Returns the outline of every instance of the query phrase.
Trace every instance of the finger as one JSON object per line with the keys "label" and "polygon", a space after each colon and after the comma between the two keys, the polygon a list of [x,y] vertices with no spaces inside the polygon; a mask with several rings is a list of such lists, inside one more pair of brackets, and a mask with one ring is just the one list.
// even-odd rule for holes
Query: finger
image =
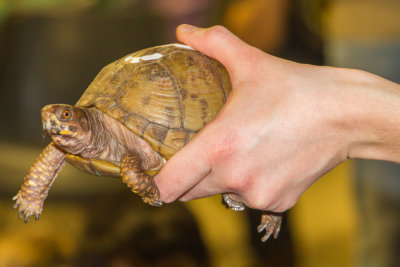
{"label": "finger", "polygon": [[[248,45],[241,40],[224,27],[220,26],[216,26],[209,28],[198,28],[194,26],[183,24],[177,28],[176,32],[178,40],[194,48],[202,53],[218,60],[225,66],[232,77],[236,77],[240,74],[241,75],[252,67],[252,62],[257,61],[252,59],[257,59],[262,52],[255,48]],[[241,65],[237,63],[241,61]]]}
{"label": "finger", "polygon": [[220,181],[215,176],[212,171],[207,175],[201,181],[188,191],[179,198],[180,201],[187,201],[195,199],[207,197],[222,193],[225,193],[221,186],[218,182]]}
{"label": "finger", "polygon": [[242,199],[238,194],[226,192],[226,190],[221,189],[217,187],[209,186],[206,185],[201,182],[200,181],[201,185],[197,185],[191,189],[186,193],[179,198],[180,201],[184,201],[184,202],[196,199],[203,198],[219,194],[228,194],[231,199],[236,202],[244,203]]}
{"label": "finger", "polygon": [[207,155],[201,140],[201,132],[194,139],[172,157],[155,177],[155,181],[160,192],[160,197],[162,201],[167,203],[175,201],[177,199],[201,181],[205,177],[206,177],[211,170],[211,166],[207,158]]}

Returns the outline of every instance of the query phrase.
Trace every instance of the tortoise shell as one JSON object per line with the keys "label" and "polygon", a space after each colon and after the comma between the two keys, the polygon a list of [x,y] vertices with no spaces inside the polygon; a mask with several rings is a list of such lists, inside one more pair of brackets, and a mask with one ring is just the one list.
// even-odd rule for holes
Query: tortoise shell
{"label": "tortoise shell", "polygon": [[95,107],[122,123],[137,135],[145,139],[163,158],[168,159],[181,148],[208,122],[213,119],[225,102],[231,90],[231,83],[226,69],[217,61],[204,55],[188,46],[177,44],[169,44],[145,49],[128,55],[104,67],[90,85],[76,104],[80,107]]}

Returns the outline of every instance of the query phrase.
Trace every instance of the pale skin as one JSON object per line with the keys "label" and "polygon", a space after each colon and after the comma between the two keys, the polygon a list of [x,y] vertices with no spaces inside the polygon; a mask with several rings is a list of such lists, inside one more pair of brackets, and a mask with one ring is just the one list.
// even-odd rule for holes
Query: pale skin
{"label": "pale skin", "polygon": [[178,199],[184,201],[205,197],[221,193],[229,193],[230,198],[251,208],[274,212],[283,212],[291,208],[308,187],[323,175],[348,158],[360,158],[390,161],[400,163],[400,85],[360,70],[316,66],[301,64],[274,57],[246,44],[223,27],[217,26],[207,29],[181,25],[177,30],[177,37],[182,42],[221,62],[228,70],[232,83],[232,92],[227,102],[215,119],[211,122],[191,141],[171,158],[155,178],[163,202],[169,203]]}

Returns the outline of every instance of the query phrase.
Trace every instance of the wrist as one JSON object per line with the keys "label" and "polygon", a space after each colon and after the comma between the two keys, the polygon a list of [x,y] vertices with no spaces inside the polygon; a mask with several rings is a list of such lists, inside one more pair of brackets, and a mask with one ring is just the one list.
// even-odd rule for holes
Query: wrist
{"label": "wrist", "polygon": [[348,158],[356,158],[380,160],[400,162],[400,86],[397,84],[370,73],[358,70],[342,69],[344,73],[345,77],[342,85],[342,89],[347,91],[345,95],[348,96],[343,102],[344,117],[342,120],[347,122],[348,143]]}

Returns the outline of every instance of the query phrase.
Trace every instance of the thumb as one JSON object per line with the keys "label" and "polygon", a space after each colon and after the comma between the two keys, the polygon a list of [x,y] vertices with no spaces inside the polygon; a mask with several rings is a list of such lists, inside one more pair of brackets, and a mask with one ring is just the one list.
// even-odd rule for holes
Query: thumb
{"label": "thumb", "polygon": [[183,24],[177,27],[176,33],[178,40],[190,46],[206,55],[211,57],[219,61],[227,68],[232,80],[235,80],[240,75],[247,75],[246,71],[253,69],[252,62],[255,62],[259,58],[261,51],[247,44],[240,39],[223,26],[214,26],[210,28],[200,28],[187,24]]}

